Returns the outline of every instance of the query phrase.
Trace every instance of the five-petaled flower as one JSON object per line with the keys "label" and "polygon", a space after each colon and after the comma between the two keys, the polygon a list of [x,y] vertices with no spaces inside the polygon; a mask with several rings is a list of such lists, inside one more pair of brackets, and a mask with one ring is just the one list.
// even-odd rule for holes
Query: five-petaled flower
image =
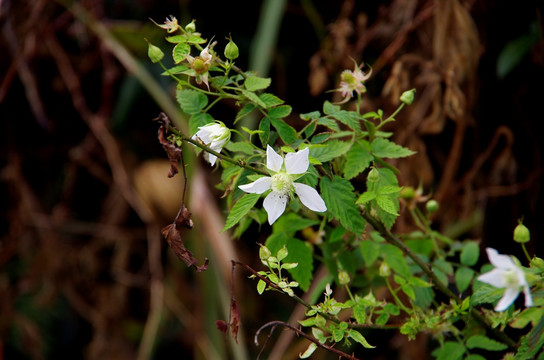
{"label": "five-petaled flower", "polygon": [[364,82],[370,77],[372,70],[365,74],[355,63],[354,70],[345,70],[341,73],[340,78],[341,79],[339,89],[338,89],[341,93],[344,98],[340,103],[346,103],[349,99],[353,98],[353,91],[360,95],[367,91]]}
{"label": "five-petaled flower", "polygon": [[[220,153],[222,149],[230,139],[231,133],[230,129],[221,122],[217,121],[216,122],[199,127],[199,130],[193,135],[192,140],[199,139],[212,150],[218,153]],[[211,153],[205,152],[204,155],[205,159],[213,166],[215,164],[217,157]]]}
{"label": "five-petaled flower", "polygon": [[262,177],[251,183],[239,186],[240,189],[248,193],[252,193],[261,194],[269,190],[271,190],[264,200],[263,205],[268,214],[268,221],[271,226],[285,210],[288,198],[293,196],[293,192],[297,194],[302,204],[311,210],[318,212],[325,212],[327,208],[323,200],[317,191],[306,184],[293,182],[306,172],[309,166],[309,149],[306,148],[295,153],[288,153],[284,158],[278,154],[268,145],[267,148],[267,155],[266,166],[271,174],[271,176]]}
{"label": "five-petaled flower", "polygon": [[510,256],[499,254],[494,248],[485,248],[490,262],[495,268],[489,272],[483,274],[478,277],[479,281],[486,283],[498,288],[505,288],[504,294],[495,307],[495,311],[504,311],[515,301],[519,294],[521,289],[523,289],[526,307],[531,307],[533,303],[528,283],[526,279],[525,274],[521,267],[517,266]]}
{"label": "five-petaled flower", "polygon": [[156,25],[161,28],[167,30],[168,33],[172,33],[178,30],[179,26],[177,19],[173,16],[171,14],[169,19],[168,16],[163,24],[159,24],[154,21],[151,19],[155,24]]}

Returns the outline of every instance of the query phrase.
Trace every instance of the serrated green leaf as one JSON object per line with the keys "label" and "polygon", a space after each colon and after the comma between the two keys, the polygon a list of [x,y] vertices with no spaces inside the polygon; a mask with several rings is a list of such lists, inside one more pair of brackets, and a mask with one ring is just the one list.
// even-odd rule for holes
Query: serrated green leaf
{"label": "serrated green leaf", "polygon": [[415,152],[407,148],[401,146],[384,138],[379,137],[374,139],[370,145],[371,151],[373,155],[382,158],[400,158],[409,156],[415,154]]}
{"label": "serrated green leaf", "polygon": [[190,117],[189,122],[189,130],[191,134],[195,134],[198,130],[199,127],[215,122],[214,121],[213,117],[209,114],[200,112]]}
{"label": "serrated green leaf", "polygon": [[381,209],[387,213],[393,215],[398,216],[397,207],[395,203],[391,197],[384,195],[378,195],[375,200],[377,204],[380,208]]}
{"label": "serrated green leaf", "polygon": [[172,36],[166,37],[166,39],[168,42],[176,44],[186,42],[187,38],[183,35],[176,35]]}
{"label": "serrated green leaf", "polygon": [[202,38],[199,34],[193,33],[187,38],[187,42],[193,44],[202,44],[206,42],[206,40]]}
{"label": "serrated green leaf", "polygon": [[191,49],[189,44],[182,42],[183,43],[179,43],[173,48],[172,52],[172,56],[175,63],[176,64],[178,64],[184,60],[190,52]]}
{"label": "serrated green leaf", "polygon": [[336,140],[332,140],[325,143],[310,147],[310,155],[322,163],[329,161],[345,154],[349,149],[351,145],[349,142],[340,141]]}
{"label": "serrated green leaf", "polygon": [[300,118],[303,120],[309,120],[318,119],[321,115],[322,114],[318,111],[314,111],[308,113],[300,114]]}
{"label": "serrated green leaf", "polygon": [[322,125],[327,127],[332,130],[338,132],[340,131],[340,127],[338,125],[337,121],[334,119],[323,117],[321,117],[317,122],[318,125]]}
{"label": "serrated green leaf", "polygon": [[455,273],[455,281],[457,288],[460,293],[464,292],[469,286],[471,282],[474,275],[474,271],[470,268],[466,267],[459,267]]}
{"label": "serrated green leaf", "polygon": [[373,192],[365,191],[364,193],[360,195],[358,199],[356,200],[356,204],[365,204],[375,199],[376,198],[376,194]]}
{"label": "serrated green leaf", "polygon": [[271,118],[276,118],[280,119],[285,117],[289,115],[292,111],[292,107],[288,105],[281,105],[273,108],[269,110],[268,116]]}
{"label": "serrated green leaf", "polygon": [[382,244],[381,249],[384,260],[396,273],[406,278],[410,278],[411,274],[410,269],[406,262],[403,252],[398,248],[390,244]]}
{"label": "serrated green leaf", "polygon": [[237,224],[247,213],[251,210],[258,200],[260,196],[259,194],[245,194],[236,202],[230,211],[228,216],[224,227],[222,231],[223,232]]}
{"label": "serrated green leaf", "polygon": [[329,115],[333,114],[341,110],[340,106],[332,104],[330,101],[326,100],[323,105],[323,113]]}
{"label": "serrated green leaf", "polygon": [[491,339],[484,335],[474,335],[469,338],[466,342],[467,348],[472,349],[476,348],[491,351],[499,351],[507,349],[508,347],[507,345],[492,339]]}
{"label": "serrated green leaf", "polygon": [[344,168],[344,177],[349,180],[355,177],[369,167],[370,163],[373,159],[372,155],[370,153],[370,149],[367,141],[358,141],[354,143],[346,154],[346,162]]}
{"label": "serrated green leaf", "polygon": [[284,101],[272,94],[268,93],[264,93],[259,95],[260,100],[264,103],[266,108],[269,108],[280,105],[284,103]]}
{"label": "serrated green leaf", "polygon": [[439,349],[438,353],[437,360],[456,360],[461,359],[466,350],[462,344],[456,342],[450,341],[446,341],[443,346]]}
{"label": "serrated green leaf", "polygon": [[298,263],[298,266],[287,270],[290,273],[294,280],[298,282],[301,289],[305,291],[309,289],[310,284],[313,277],[313,262],[312,249],[307,243],[292,237],[287,242],[286,246],[288,251],[288,256],[283,260],[287,263],[291,262],[294,263]]}
{"label": "serrated green leaf", "polygon": [[375,346],[370,345],[367,341],[362,334],[357,331],[353,329],[349,329],[348,332],[348,337],[352,338],[355,341],[362,345],[366,348],[375,348]]}
{"label": "serrated green leaf", "polygon": [[189,69],[189,67],[185,65],[177,65],[161,73],[162,76],[166,76],[178,74],[182,73],[187,70]]}
{"label": "serrated green leaf", "polygon": [[460,257],[461,264],[468,266],[474,266],[477,262],[479,258],[480,252],[479,246],[477,242],[473,241],[469,241],[464,244],[461,252]]}
{"label": "serrated green leaf", "polygon": [[262,101],[258,95],[251,91],[246,90],[242,89],[241,91],[244,96],[249,100],[259,106],[263,108],[266,108],[266,104]]}
{"label": "serrated green leaf", "polygon": [[240,109],[236,115],[234,122],[235,125],[239,120],[243,118],[252,112],[256,108],[255,104],[251,103],[247,103],[249,104],[246,104]]}
{"label": "serrated green leaf", "polygon": [[263,147],[267,146],[270,135],[270,119],[266,117],[262,119],[261,120],[259,124],[259,129],[260,133],[259,134],[259,138]]}
{"label": "serrated green leaf", "polygon": [[322,177],[320,184],[322,196],[326,204],[328,209],[339,222],[347,229],[356,234],[362,234],[365,228],[365,222],[361,215],[358,207],[355,203],[355,196],[353,187],[350,182],[345,179],[335,175],[332,180],[327,177]]}
{"label": "serrated green leaf", "polygon": [[256,91],[266,89],[271,83],[271,79],[269,78],[264,78],[256,76],[251,76],[247,77],[244,83],[245,87],[248,91]]}
{"label": "serrated green leaf", "polygon": [[484,284],[478,281],[475,281],[473,294],[471,297],[471,305],[478,305],[484,303],[494,303],[498,301],[503,295],[504,289],[500,288],[497,288],[487,284]]}
{"label": "serrated green leaf", "polygon": [[375,241],[368,240],[364,240],[360,242],[360,250],[366,267],[370,267],[375,261],[379,257],[380,251],[380,244],[373,242]]}
{"label": "serrated green leaf", "polygon": [[196,114],[200,112],[205,108],[208,103],[208,99],[207,96],[195,90],[187,89],[183,89],[181,90],[177,90],[176,94],[176,98],[182,110],[186,113],[192,115]]}
{"label": "serrated green leaf", "polygon": [[285,144],[291,144],[298,139],[296,130],[289,125],[281,119],[274,118],[270,118],[270,122],[274,127]]}
{"label": "serrated green leaf", "polygon": [[345,125],[352,129],[356,131],[360,131],[361,130],[360,123],[360,117],[358,113],[351,111],[341,110],[331,115],[332,116]]}

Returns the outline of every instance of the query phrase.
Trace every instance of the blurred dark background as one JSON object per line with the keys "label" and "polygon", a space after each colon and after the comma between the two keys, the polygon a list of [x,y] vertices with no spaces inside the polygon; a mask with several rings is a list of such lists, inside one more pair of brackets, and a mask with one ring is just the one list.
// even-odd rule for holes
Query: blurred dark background
{"label": "blurred dark background", "polygon": [[[399,163],[401,186],[420,186],[442,204],[434,219],[434,227],[454,238],[479,240],[481,244],[524,258],[520,247],[512,241],[512,232],[520,218],[531,231],[530,253],[542,256],[542,136],[540,129],[544,74],[544,46],[541,2],[533,1],[450,0],[338,1],[296,0],[242,1],[178,1],[122,0],[82,1],[75,3],[87,12],[69,11],[63,1],[39,0],[0,0],[0,197],[0,359],[36,359],[69,358],[132,359],[192,358],[196,359],[255,358],[259,350],[252,342],[256,329],[268,320],[288,320],[294,305],[290,300],[272,293],[258,297],[254,283],[243,273],[235,284],[240,304],[243,328],[237,345],[215,329],[215,319],[227,319],[230,294],[230,255],[258,268],[256,239],[252,237],[232,239],[220,232],[226,212],[214,187],[219,175],[187,151],[190,197],[196,230],[186,233],[185,244],[201,262],[210,257],[209,271],[198,273],[178,261],[159,234],[162,227],[172,222],[179,206],[182,179],[166,179],[165,153],[156,139],[158,125],[152,121],[164,108],[156,100],[173,101],[173,84],[147,57],[146,37],[167,51],[164,33],[148,19],[161,23],[172,14],[184,25],[196,18],[197,29],[208,39],[214,36],[221,54],[229,33],[240,48],[239,66],[272,78],[271,91],[294,107],[293,124],[297,124],[296,114],[322,109],[323,100],[339,100],[327,90],[336,88],[341,70],[353,68],[353,60],[374,68],[363,105],[365,110],[394,111],[401,91],[416,87],[416,101],[390,126],[396,141],[419,152],[416,156]],[[361,353],[367,358],[425,359],[427,352],[388,333],[376,350]],[[296,358],[306,345],[300,340],[276,345],[270,358]],[[233,104],[224,104],[218,117],[232,127]],[[395,228],[399,233],[412,230],[409,220],[401,218]],[[154,92],[148,73],[163,92]],[[321,352],[315,358],[329,358]]]}

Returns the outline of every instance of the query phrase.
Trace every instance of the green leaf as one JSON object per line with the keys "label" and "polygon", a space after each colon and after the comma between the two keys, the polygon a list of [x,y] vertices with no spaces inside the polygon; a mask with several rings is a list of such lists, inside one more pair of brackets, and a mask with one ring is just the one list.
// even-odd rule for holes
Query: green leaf
{"label": "green leaf", "polygon": [[460,293],[464,292],[469,286],[471,282],[474,275],[474,271],[470,268],[466,267],[459,267],[455,273],[455,281],[457,288]]}
{"label": "green leaf", "polygon": [[284,101],[272,94],[268,93],[264,93],[259,95],[259,99],[266,105],[265,108],[270,108],[284,103]]}
{"label": "green leaf", "polygon": [[270,134],[270,119],[266,117],[264,118],[263,118],[259,124],[259,131],[261,131],[259,134],[259,138],[263,147],[265,147],[268,143],[269,138]]}
{"label": "green leaf", "polygon": [[535,326],[538,319],[541,319],[544,315],[544,308],[540,307],[532,307],[526,309],[522,312],[516,316],[515,320],[510,324],[511,327],[519,329],[523,329],[525,327],[531,322]]}
{"label": "green leaf", "polygon": [[269,110],[268,116],[271,118],[276,118],[280,119],[285,117],[289,115],[290,114],[292,110],[291,106],[287,105],[282,105],[273,108]]}
{"label": "green leaf", "polygon": [[328,209],[339,222],[347,229],[356,234],[362,234],[365,228],[365,222],[361,215],[358,207],[355,203],[355,196],[353,187],[350,182],[338,176],[334,176],[332,180],[327,177],[322,177],[320,184],[322,195]]}
{"label": "green leaf", "polygon": [[247,103],[239,110],[235,118],[234,123],[235,124],[241,119],[243,118],[252,112],[256,107],[253,103]]}
{"label": "green leaf", "polygon": [[410,269],[406,262],[403,252],[398,248],[393,245],[389,244],[383,244],[381,247],[382,254],[386,263],[398,274],[406,278],[410,278],[411,274]]}
{"label": "green leaf", "polygon": [[284,121],[280,119],[274,118],[270,118],[271,123],[277,131],[280,137],[284,142],[284,143],[288,145],[293,143],[293,142],[297,140],[297,134],[296,130],[289,125]]}
{"label": "green leaf", "polygon": [[255,91],[262,90],[268,87],[271,83],[271,79],[269,78],[264,78],[256,76],[250,76],[248,77],[247,77],[244,83],[245,87],[248,91]]}
{"label": "green leaf", "polygon": [[264,280],[260,279],[259,280],[257,286],[257,291],[260,296],[264,291],[266,287],[266,282]]}
{"label": "green leaf", "polygon": [[370,144],[371,152],[374,156],[381,158],[399,158],[409,156],[415,154],[415,152],[407,148],[403,147],[384,138],[378,137]]}
{"label": "green leaf", "polygon": [[192,115],[196,114],[200,112],[205,108],[208,103],[208,99],[207,96],[198,91],[189,89],[184,89],[182,90],[177,90],[176,94],[176,98],[182,110],[186,113]]}
{"label": "green leaf", "polygon": [[348,337],[349,337],[355,341],[362,345],[366,348],[375,348],[375,346],[370,345],[367,341],[362,334],[357,331],[353,329],[349,329],[348,332]]}
{"label": "green leaf", "polygon": [[347,179],[351,179],[358,175],[369,167],[370,163],[373,159],[372,155],[370,153],[370,149],[367,141],[356,141],[352,146],[346,154],[346,162],[344,168],[344,177]]}
{"label": "green leaf", "polygon": [[468,266],[474,266],[477,262],[479,258],[480,254],[479,247],[478,243],[474,241],[470,241],[465,243],[461,252],[460,256],[460,260],[461,264]]}
{"label": "green leaf", "polygon": [[209,114],[200,112],[190,117],[189,122],[189,130],[191,134],[195,134],[198,130],[199,127],[215,122],[214,121],[213,117]]}
{"label": "green leaf", "polygon": [[338,157],[346,153],[352,145],[348,142],[333,140],[327,142],[323,144],[315,145],[310,147],[310,155],[319,161],[323,163],[329,161]]}
{"label": "green leaf", "polygon": [[341,110],[331,115],[332,116],[345,125],[352,129],[356,131],[360,131],[361,130],[360,123],[360,118],[358,113],[351,111]]}
{"label": "green leaf", "polygon": [[478,281],[475,281],[473,294],[471,297],[471,305],[478,305],[484,303],[494,303],[498,301],[502,296],[505,289],[494,287],[490,285],[482,283]]}
{"label": "green leaf", "polygon": [[323,113],[329,115],[333,114],[341,110],[340,106],[332,104],[330,101],[326,100],[323,105]]}
{"label": "green leaf", "polygon": [[491,351],[499,351],[507,349],[508,347],[507,345],[497,341],[489,338],[483,335],[474,335],[469,338],[466,342],[467,348],[472,349],[476,348]]}
{"label": "green leaf", "polygon": [[305,359],[309,357],[314,353],[317,348],[318,347],[316,343],[312,342],[311,342],[305,352],[301,354],[299,354],[299,358],[301,359]]}
{"label": "green leaf", "polygon": [[381,246],[373,241],[367,239],[360,242],[360,250],[366,267],[369,267],[376,261],[380,254],[380,250]]}
{"label": "green leaf", "polygon": [[362,194],[359,197],[356,201],[356,204],[365,204],[375,199],[376,197],[376,193],[367,191]]}
{"label": "green leaf", "polygon": [[206,40],[202,38],[199,34],[195,33],[193,33],[188,37],[187,42],[193,44],[202,44],[206,42]]}
{"label": "green leaf", "polygon": [[178,64],[183,61],[190,52],[191,48],[189,44],[185,43],[179,43],[173,48],[172,52],[172,56],[175,63]]}
{"label": "green leaf", "polygon": [[308,113],[300,114],[300,118],[304,120],[311,120],[318,119],[321,115],[322,114],[318,111],[314,111]]}
{"label": "green leaf", "polygon": [[189,67],[185,65],[177,65],[171,68],[166,71],[162,72],[161,75],[166,76],[173,74],[173,75],[182,73],[187,70],[189,69]]}
{"label": "green leaf", "polygon": [[183,35],[176,35],[172,36],[166,37],[166,39],[168,42],[176,44],[186,42],[187,38]]}
{"label": "green leaf", "polygon": [[231,210],[227,218],[226,223],[222,231],[224,231],[234,226],[251,210],[258,200],[260,196],[259,194],[246,194],[240,198],[234,205]]}
{"label": "green leaf", "polygon": [[338,125],[336,120],[330,118],[322,117],[317,121],[317,122],[318,125],[322,125],[327,127],[332,130],[338,132],[340,131],[340,127]]}
{"label": "green leaf", "polygon": [[229,141],[225,146],[226,149],[232,152],[240,152],[248,155],[252,155],[253,153],[253,147],[250,143],[246,142],[237,142]]}
{"label": "green leaf", "polygon": [[297,267],[287,270],[292,276],[294,280],[298,282],[301,289],[305,291],[309,289],[310,284],[313,277],[313,254],[311,247],[307,243],[292,237],[287,242],[286,246],[288,251],[288,254],[284,261],[285,262],[299,263]]}
{"label": "green leaf", "polygon": [[446,341],[442,347],[438,351],[437,360],[458,360],[462,357],[466,350],[464,346],[459,343],[450,341]]}
{"label": "green leaf", "polygon": [[379,207],[386,212],[392,215],[398,216],[397,207],[397,206],[391,197],[383,195],[378,195],[375,200]]}
{"label": "green leaf", "polygon": [[525,360],[534,359],[537,353],[540,351],[544,344],[544,317],[541,317],[538,322],[531,331],[522,337],[520,343],[515,359],[518,360]]}
{"label": "green leaf", "polygon": [[249,100],[254,103],[263,108],[265,108],[267,107],[265,103],[261,100],[259,96],[257,96],[254,92],[242,89],[241,91],[244,96]]}

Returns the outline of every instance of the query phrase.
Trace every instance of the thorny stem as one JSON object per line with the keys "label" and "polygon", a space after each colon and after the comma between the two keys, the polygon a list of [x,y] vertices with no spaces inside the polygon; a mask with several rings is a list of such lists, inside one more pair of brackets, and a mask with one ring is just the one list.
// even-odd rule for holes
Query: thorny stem
{"label": "thorny stem", "polygon": [[293,331],[299,335],[307,339],[315,344],[319,347],[331,352],[337,355],[341,358],[344,358],[352,360],[360,360],[352,355],[351,355],[327,345],[321,343],[316,339],[308,335],[299,329],[285,322],[281,321],[272,321],[265,324],[258,329],[255,335],[254,340],[256,345],[259,346],[258,337],[262,331],[268,327],[272,327],[267,339],[257,358],[258,360],[267,343],[276,327],[280,325],[285,327]]}
{"label": "thorny stem", "polygon": [[[459,299],[436,275],[430,265],[426,263],[398,238],[385,228],[376,218],[364,211],[363,210],[362,215],[368,223],[384,237],[387,241],[401,250],[417,264],[432,281],[435,287],[446,296],[452,299]],[[503,332],[498,330],[497,328],[493,328],[486,317],[475,308],[471,308],[471,315],[480,322],[498,338],[511,348],[516,348],[517,344]]]}

